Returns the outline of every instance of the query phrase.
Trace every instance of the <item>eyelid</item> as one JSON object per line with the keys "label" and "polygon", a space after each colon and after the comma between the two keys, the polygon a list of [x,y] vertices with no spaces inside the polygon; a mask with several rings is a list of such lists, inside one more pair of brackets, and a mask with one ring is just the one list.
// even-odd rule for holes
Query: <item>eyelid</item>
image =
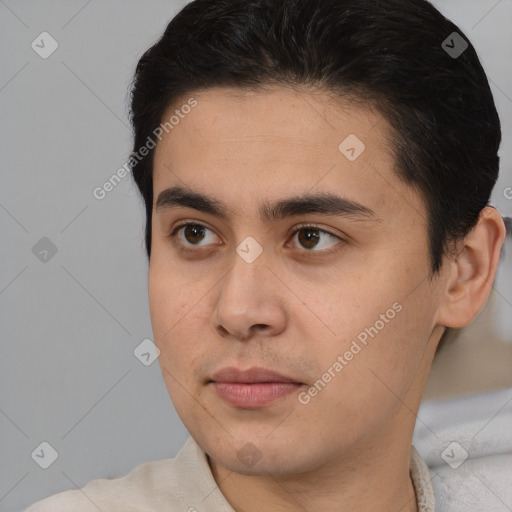
{"label": "eyelid", "polygon": [[317,229],[322,232],[339,239],[342,240],[342,236],[339,235],[334,233],[328,229],[323,228],[319,225],[313,222],[313,223],[309,222],[308,224],[307,222],[294,226],[290,236],[295,234],[302,229],[309,228]]}

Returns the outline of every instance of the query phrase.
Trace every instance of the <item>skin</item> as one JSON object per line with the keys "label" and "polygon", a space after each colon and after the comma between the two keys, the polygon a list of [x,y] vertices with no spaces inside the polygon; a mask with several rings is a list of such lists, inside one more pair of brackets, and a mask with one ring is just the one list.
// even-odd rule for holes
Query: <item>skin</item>
{"label": "skin", "polygon": [[[431,276],[424,200],[415,190],[398,180],[388,142],[391,131],[385,119],[377,112],[345,98],[334,99],[319,91],[275,87],[250,92],[229,88],[212,88],[192,94],[199,104],[157,144],[154,159],[154,199],[168,187],[179,186],[207,195],[224,204],[229,214],[223,219],[187,206],[153,210],[149,289],[151,319],[163,376],[173,404],[187,429],[208,455],[212,473],[225,497],[237,512],[314,510],[318,511],[417,510],[409,466],[412,432],[435,350],[445,326],[460,327],[470,322],[482,307],[491,288],[505,231],[501,215],[486,207],[476,228],[445,257],[440,274]],[[297,391],[257,409],[238,408],[224,401],[209,382],[214,372],[228,366],[269,368],[303,383]],[[374,210],[374,217],[308,213],[269,222],[259,217],[260,204],[311,193],[335,193]],[[350,347],[353,340],[397,303],[402,308],[306,405],[298,400],[299,392],[307,392]],[[355,161],[349,161],[337,147],[350,134],[355,134],[367,147]],[[256,260],[248,264],[235,249],[249,235],[264,249]],[[318,246],[304,244],[296,229],[312,223],[337,237],[318,231]],[[170,235],[183,222],[200,223],[207,228],[199,238],[185,237],[185,229]],[[250,467],[236,455],[244,447],[260,457]],[[162,118],[173,114],[174,105]]]}

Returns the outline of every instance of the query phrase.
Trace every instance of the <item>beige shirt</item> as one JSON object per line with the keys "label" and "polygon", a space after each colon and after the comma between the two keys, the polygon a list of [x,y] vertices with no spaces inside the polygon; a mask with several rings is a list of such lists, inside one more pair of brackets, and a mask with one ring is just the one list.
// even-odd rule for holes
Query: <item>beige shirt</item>
{"label": "beige shirt", "polygon": [[[125,476],[117,479],[95,479],[79,490],[65,491],[42,500],[29,507],[25,512],[112,512],[235,512],[218,488],[210,469],[205,453],[190,436],[175,458],[145,463],[138,466]],[[411,447],[410,471],[416,493],[419,512],[434,512],[434,496],[427,467],[414,447]]]}

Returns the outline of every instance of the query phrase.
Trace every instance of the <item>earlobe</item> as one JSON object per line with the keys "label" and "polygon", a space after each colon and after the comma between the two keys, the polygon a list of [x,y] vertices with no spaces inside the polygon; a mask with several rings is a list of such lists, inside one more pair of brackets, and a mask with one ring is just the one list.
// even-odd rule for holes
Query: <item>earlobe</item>
{"label": "earlobe", "polygon": [[439,311],[438,323],[442,325],[456,328],[468,325],[477,315],[484,305],[489,295],[495,276],[506,231],[503,219],[497,210],[491,207],[486,207],[482,211],[475,227],[466,237],[457,244],[457,249],[453,255],[448,257],[446,275],[446,284],[443,294],[443,299]]}

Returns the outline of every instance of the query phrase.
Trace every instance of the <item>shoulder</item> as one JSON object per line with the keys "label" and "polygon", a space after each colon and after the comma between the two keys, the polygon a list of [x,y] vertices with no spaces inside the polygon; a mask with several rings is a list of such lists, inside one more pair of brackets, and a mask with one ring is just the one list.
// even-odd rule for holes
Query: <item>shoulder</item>
{"label": "shoulder", "polygon": [[456,512],[477,511],[496,512],[508,509],[512,510],[512,487],[510,483],[510,453],[512,453],[512,438],[510,426],[512,419],[512,387],[463,396],[423,402],[418,413],[420,420],[416,426],[413,442],[429,468],[436,501],[436,512]]}
{"label": "shoulder", "polygon": [[190,451],[191,446],[188,440],[176,457],[141,464],[122,477],[113,479],[99,479],[93,480],[80,489],[65,491],[46,498],[30,506],[25,512],[62,512],[71,510],[78,512],[132,512],[138,511],[153,512],[179,510],[187,510],[185,499],[180,490],[180,453],[182,460],[184,454]]}

